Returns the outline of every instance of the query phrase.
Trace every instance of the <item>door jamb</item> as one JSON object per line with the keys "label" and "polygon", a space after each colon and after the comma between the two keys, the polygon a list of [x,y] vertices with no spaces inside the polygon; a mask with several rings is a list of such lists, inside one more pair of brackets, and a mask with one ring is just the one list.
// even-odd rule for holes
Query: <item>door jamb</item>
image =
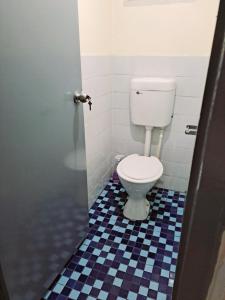
{"label": "door jamb", "polygon": [[208,290],[212,279],[223,232],[225,229],[225,1],[220,1],[218,16],[206,85],[196,143],[186,204],[184,220],[174,289],[173,300],[205,300],[207,296]]}

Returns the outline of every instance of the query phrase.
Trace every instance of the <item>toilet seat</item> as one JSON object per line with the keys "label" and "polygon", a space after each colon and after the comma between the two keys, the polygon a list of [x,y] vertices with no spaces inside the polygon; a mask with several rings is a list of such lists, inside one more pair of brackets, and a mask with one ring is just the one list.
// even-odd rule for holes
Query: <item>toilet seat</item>
{"label": "toilet seat", "polygon": [[117,168],[117,171],[119,175],[120,176],[128,181],[136,183],[143,183],[155,181],[159,179],[162,176],[163,172],[163,166],[159,159],[157,157],[151,156],[152,157],[142,156],[137,154],[133,154],[128,156],[120,162]]}

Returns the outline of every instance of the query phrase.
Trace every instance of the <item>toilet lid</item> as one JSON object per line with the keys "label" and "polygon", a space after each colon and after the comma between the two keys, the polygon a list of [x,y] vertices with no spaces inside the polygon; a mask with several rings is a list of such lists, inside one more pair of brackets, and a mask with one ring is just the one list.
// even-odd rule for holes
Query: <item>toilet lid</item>
{"label": "toilet lid", "polygon": [[162,164],[157,157],[152,156],[150,157],[142,156],[135,154],[131,155],[130,155],[123,160],[121,162],[121,170],[124,174],[126,176],[132,179],[138,180],[142,180],[154,178],[161,177],[163,171],[163,167]]}

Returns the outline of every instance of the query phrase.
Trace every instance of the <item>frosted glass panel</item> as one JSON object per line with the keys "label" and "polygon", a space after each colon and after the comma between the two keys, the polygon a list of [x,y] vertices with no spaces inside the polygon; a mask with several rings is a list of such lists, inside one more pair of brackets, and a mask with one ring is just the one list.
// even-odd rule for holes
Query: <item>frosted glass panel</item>
{"label": "frosted glass panel", "polygon": [[81,89],[80,61],[78,27],[77,6],[76,1],[72,0],[63,1],[59,0],[0,0],[0,7],[0,261],[11,300],[37,300],[41,298],[42,294],[66,262],[83,236],[87,223],[87,190],[83,116],[82,105],[74,105],[72,98],[73,91]]}

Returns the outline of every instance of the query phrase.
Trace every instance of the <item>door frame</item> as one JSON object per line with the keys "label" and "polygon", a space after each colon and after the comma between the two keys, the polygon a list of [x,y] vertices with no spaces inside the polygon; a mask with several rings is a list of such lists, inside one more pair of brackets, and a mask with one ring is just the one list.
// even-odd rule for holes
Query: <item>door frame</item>
{"label": "door frame", "polygon": [[5,300],[10,300],[8,294],[5,282],[1,268],[1,264],[0,266],[0,299]]}
{"label": "door frame", "polygon": [[225,229],[225,1],[220,1],[219,9],[214,39],[203,102],[192,167],[190,181],[188,190],[180,248],[174,289],[173,300],[206,300],[208,291],[213,275],[222,238],[222,234]]}

